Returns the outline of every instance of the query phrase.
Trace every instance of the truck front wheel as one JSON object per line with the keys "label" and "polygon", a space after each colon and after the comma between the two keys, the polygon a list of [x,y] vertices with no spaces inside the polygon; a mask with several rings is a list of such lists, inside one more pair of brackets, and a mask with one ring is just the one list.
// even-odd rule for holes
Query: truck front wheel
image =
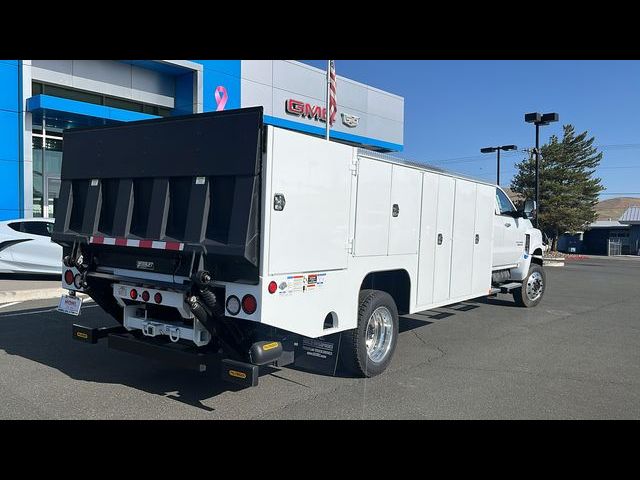
{"label": "truck front wheel", "polygon": [[522,287],[513,290],[513,297],[516,304],[523,307],[533,307],[540,303],[545,291],[546,285],[546,279],[544,269],[538,264],[532,263],[526,278],[523,280]]}
{"label": "truck front wheel", "polygon": [[366,289],[359,293],[358,328],[343,332],[340,357],[343,365],[350,371],[360,376],[367,377],[373,377],[383,372],[390,363],[396,346],[398,334],[398,314],[396,304],[390,295],[382,291]]}

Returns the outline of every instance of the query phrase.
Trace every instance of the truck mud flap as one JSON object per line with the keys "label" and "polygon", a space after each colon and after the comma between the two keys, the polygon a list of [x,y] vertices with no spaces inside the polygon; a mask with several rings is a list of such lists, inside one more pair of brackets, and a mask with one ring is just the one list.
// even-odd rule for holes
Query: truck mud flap
{"label": "truck mud flap", "polygon": [[295,347],[295,356],[294,365],[299,368],[326,375],[334,376],[337,369],[341,339],[341,333],[337,333],[313,339],[301,336],[297,339]]}

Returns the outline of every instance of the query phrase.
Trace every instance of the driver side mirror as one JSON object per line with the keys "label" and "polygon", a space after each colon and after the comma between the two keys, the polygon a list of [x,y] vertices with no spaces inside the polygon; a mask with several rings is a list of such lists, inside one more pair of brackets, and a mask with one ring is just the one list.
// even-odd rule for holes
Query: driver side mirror
{"label": "driver side mirror", "polygon": [[526,199],[522,209],[522,211],[524,218],[529,219],[535,219],[537,215],[537,206],[535,200],[530,199]]}

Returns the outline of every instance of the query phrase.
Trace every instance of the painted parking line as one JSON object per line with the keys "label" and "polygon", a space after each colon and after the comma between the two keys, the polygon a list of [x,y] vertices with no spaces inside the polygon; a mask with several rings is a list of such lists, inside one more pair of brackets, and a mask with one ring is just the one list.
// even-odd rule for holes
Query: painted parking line
{"label": "painted parking line", "polygon": [[0,309],[7,307],[9,307],[18,304],[22,302],[9,302],[11,303],[0,304]]}
{"label": "painted parking line", "polygon": [[[23,311],[19,312],[0,315],[0,319],[2,318],[20,316],[37,314],[51,312],[57,312],[57,307],[43,307],[45,308],[40,308]],[[97,303],[92,305],[83,305],[82,309],[89,309],[98,307]]]}

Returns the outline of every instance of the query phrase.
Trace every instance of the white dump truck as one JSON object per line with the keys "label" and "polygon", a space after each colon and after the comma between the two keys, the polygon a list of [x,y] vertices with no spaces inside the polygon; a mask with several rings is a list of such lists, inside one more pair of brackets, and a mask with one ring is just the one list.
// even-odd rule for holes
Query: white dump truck
{"label": "white dump truck", "polygon": [[541,233],[529,222],[536,210],[532,201],[518,211],[503,191],[495,185],[357,147],[263,124],[262,108],[249,108],[65,132],[61,188],[52,240],[64,247],[62,286],[71,292],[60,300],[59,310],[78,315],[81,305],[80,291],[89,295],[120,324],[115,327],[90,328],[75,324],[72,331],[74,339],[92,343],[106,337],[111,348],[167,360],[200,370],[217,368],[224,379],[248,386],[257,384],[260,365],[319,364],[318,370],[333,373],[337,362],[361,377],[379,375],[389,364],[397,344],[399,316],[502,292],[512,293],[516,303],[529,308],[539,303],[545,291]]}

